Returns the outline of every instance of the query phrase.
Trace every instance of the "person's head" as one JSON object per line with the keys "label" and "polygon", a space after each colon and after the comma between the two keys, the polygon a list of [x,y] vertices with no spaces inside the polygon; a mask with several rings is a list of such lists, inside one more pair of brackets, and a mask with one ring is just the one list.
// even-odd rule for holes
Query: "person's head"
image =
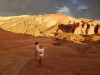
{"label": "person's head", "polygon": [[35,45],[38,45],[38,42],[35,42]]}

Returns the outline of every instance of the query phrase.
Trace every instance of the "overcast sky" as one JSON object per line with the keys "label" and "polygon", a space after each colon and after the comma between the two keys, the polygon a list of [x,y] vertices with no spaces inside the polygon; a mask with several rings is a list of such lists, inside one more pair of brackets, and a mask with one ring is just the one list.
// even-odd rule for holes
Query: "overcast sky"
{"label": "overcast sky", "polygon": [[24,15],[28,15],[41,14],[45,14],[58,13],[62,13],[72,15],[74,17],[84,17],[92,19],[100,19],[100,0],[0,0],[0,16],[9,16]]}

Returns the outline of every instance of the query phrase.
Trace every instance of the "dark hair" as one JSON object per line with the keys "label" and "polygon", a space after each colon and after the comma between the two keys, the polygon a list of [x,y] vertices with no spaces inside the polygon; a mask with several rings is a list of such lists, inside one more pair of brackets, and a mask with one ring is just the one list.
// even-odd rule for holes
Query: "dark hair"
{"label": "dark hair", "polygon": [[37,43],[39,42],[35,42],[35,45],[39,44]]}

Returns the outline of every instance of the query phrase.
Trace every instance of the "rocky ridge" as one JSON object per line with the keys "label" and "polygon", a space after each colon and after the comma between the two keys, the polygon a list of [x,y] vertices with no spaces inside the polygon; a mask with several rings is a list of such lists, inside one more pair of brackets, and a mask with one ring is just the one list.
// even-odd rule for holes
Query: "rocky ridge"
{"label": "rocky ridge", "polygon": [[86,40],[87,36],[91,36],[91,39],[94,40],[93,37],[95,36],[99,39],[95,39],[95,41],[100,40],[100,36],[99,38],[100,32],[100,21],[98,20],[91,20],[83,18],[81,18],[77,19],[72,17],[68,15],[60,14],[50,14],[46,15],[31,15],[33,16],[25,15],[21,16],[7,17],[0,17],[0,28],[2,28],[2,29],[16,33],[27,34],[29,35],[40,36],[53,37],[61,39],[67,39],[77,41],[82,41]]}

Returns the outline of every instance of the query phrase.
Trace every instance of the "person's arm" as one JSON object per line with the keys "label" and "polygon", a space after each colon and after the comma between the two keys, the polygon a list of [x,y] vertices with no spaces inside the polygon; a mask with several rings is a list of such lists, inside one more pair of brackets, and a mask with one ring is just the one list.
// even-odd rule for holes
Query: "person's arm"
{"label": "person's arm", "polygon": [[37,49],[39,50],[39,52],[45,53],[44,50],[44,48],[40,49],[42,48]]}

